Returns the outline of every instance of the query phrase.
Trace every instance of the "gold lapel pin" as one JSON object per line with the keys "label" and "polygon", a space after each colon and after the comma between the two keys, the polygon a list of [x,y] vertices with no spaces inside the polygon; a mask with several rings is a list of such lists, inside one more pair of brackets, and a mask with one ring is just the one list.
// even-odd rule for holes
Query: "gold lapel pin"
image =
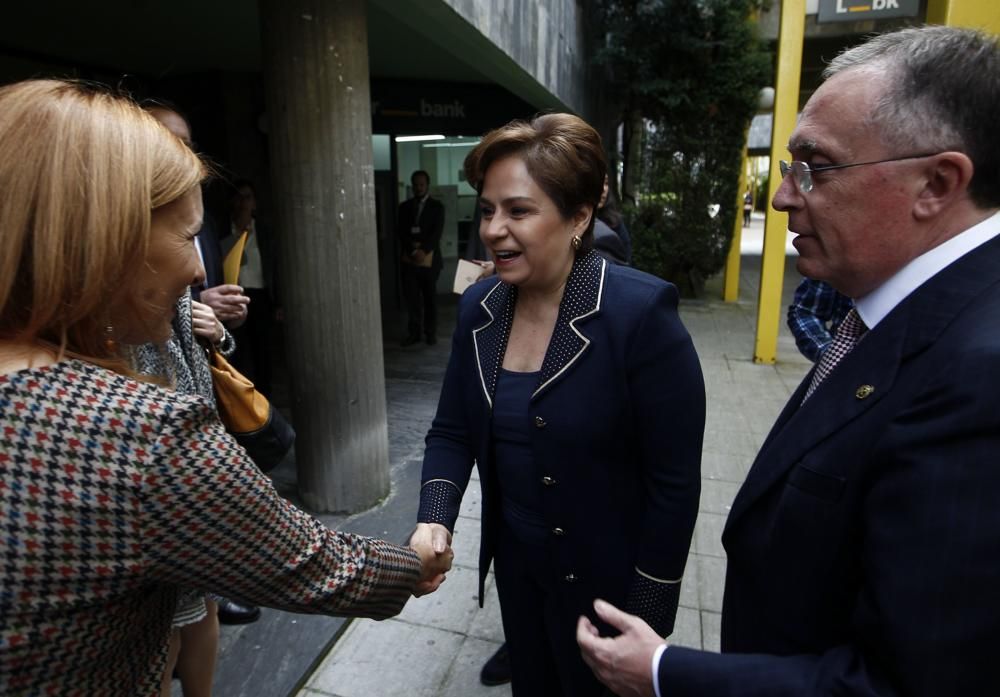
{"label": "gold lapel pin", "polygon": [[873,394],[875,390],[874,386],[867,384],[863,384],[856,389],[855,395],[857,399],[862,400],[867,398]]}

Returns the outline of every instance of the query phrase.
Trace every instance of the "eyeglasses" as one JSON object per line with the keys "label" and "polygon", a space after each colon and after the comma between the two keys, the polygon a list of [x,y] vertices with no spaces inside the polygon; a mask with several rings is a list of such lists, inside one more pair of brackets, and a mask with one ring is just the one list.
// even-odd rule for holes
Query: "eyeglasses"
{"label": "eyeglasses", "polygon": [[930,157],[941,153],[927,153],[856,163],[816,166],[811,166],[805,162],[797,161],[790,162],[783,160],[779,160],[779,168],[782,178],[787,177],[790,173],[794,175],[794,181],[800,191],[805,195],[813,189],[813,174],[834,170],[862,166]]}

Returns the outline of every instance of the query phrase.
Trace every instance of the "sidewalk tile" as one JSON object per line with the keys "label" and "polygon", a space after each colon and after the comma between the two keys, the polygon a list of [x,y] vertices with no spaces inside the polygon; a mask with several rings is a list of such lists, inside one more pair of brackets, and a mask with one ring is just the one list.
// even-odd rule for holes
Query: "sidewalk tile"
{"label": "sidewalk tile", "polygon": [[453,567],[447,574],[446,580],[438,591],[424,597],[411,599],[397,617],[398,620],[411,624],[442,629],[462,634],[467,633],[475,615],[478,611],[477,587],[478,583],[478,574],[475,570],[462,567]]}
{"label": "sidewalk tile", "polygon": [[702,479],[701,487],[700,510],[705,513],[712,513],[727,516],[737,493],[739,489],[739,484],[720,480]]}
{"label": "sidewalk tile", "polygon": [[387,686],[405,686],[406,697],[438,697],[441,687],[464,640],[462,635],[430,627],[422,627],[391,619],[380,622],[369,620],[356,620],[340,640],[307,685],[308,689],[343,697],[380,697],[388,695]]}
{"label": "sidewalk tile", "polygon": [[702,648],[702,629],[699,611],[691,608],[679,607],[677,614],[673,633],[669,638],[670,644],[698,649]]}
{"label": "sidewalk tile", "polygon": [[504,636],[500,608],[493,575],[491,573],[487,578],[485,592],[484,606],[476,612],[468,632],[469,636],[499,644],[504,641]]}
{"label": "sidewalk tile", "polygon": [[679,606],[700,609],[698,562],[695,554],[692,551],[688,556],[682,581],[679,603]]}
{"label": "sidewalk tile", "polygon": [[[725,384],[732,385],[733,381],[731,373],[729,372],[728,363],[725,358],[709,358],[701,357],[700,361],[704,377],[706,384],[711,383],[720,385]],[[702,352],[699,352],[700,357]]]}
{"label": "sidewalk tile", "polygon": [[699,597],[701,609],[717,612],[721,612],[724,586],[726,562],[724,558],[701,555],[697,555],[699,580]]}
{"label": "sidewalk tile", "polygon": [[458,517],[456,524],[452,544],[455,555],[452,566],[460,566],[472,569],[478,569],[479,557],[481,522],[479,518]]}
{"label": "sidewalk tile", "polygon": [[702,479],[719,480],[741,485],[749,468],[749,462],[746,455],[739,455],[711,450],[706,446],[702,454]]}
{"label": "sidewalk tile", "polygon": [[708,407],[706,415],[705,428],[705,442],[711,442],[713,434],[726,434],[734,432],[746,433],[750,431],[750,423],[747,417],[746,409],[741,406],[737,407],[716,405]]}
{"label": "sidewalk tile", "polygon": [[441,688],[440,697],[510,697],[512,693],[510,685],[492,686],[483,686],[478,679],[483,665],[501,645],[497,642],[485,641],[468,636],[461,646],[457,656],[452,664],[450,673]]}
{"label": "sidewalk tile", "polygon": [[760,444],[747,427],[737,429],[731,426],[727,428],[706,429],[703,452],[723,453],[737,458],[750,459],[755,455]]}
{"label": "sidewalk tile", "polygon": [[702,610],[701,615],[702,636],[704,644],[703,648],[709,651],[720,652],[721,619],[721,614],[717,612],[713,612]]}
{"label": "sidewalk tile", "polygon": [[721,537],[727,516],[714,513],[702,512],[698,516],[695,527],[694,544],[695,550],[698,554],[719,557],[725,557],[725,551],[722,545]]}
{"label": "sidewalk tile", "polygon": [[461,504],[459,515],[463,517],[481,519],[482,501],[482,496],[481,487],[478,481],[471,481],[466,488]]}

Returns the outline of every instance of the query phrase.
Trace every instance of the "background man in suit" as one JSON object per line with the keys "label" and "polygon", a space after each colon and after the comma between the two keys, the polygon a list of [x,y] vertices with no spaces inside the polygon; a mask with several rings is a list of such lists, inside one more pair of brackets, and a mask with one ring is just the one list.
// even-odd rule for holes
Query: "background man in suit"
{"label": "background man in suit", "polygon": [[[192,288],[192,298],[210,306],[218,318],[230,329],[238,327],[246,320],[249,299],[238,285],[224,284],[223,271],[223,261],[218,234],[213,225],[210,217],[206,215],[201,229],[196,238],[196,246],[205,270],[205,282],[200,286]],[[169,130],[191,148],[195,149],[188,118],[175,106],[162,100],[149,100],[143,103],[143,107]]]}
{"label": "background man in suit", "polygon": [[443,264],[440,247],[445,213],[443,203],[429,196],[430,177],[426,171],[418,170],[411,175],[413,197],[400,205],[397,220],[397,231],[401,252],[401,276],[403,292],[408,314],[408,334],[401,344],[407,346],[419,342],[422,333],[428,345],[436,344],[436,283]]}
{"label": "background man in suit", "polygon": [[796,162],[781,164],[785,177],[773,201],[776,209],[788,212],[803,275],[826,281],[856,302],[830,348],[790,400],[762,448],[731,509],[723,539],[728,556],[720,654],[665,645],[646,625],[599,602],[597,614],[623,631],[616,639],[600,638],[592,624],[581,618],[577,637],[589,665],[618,695],[966,695],[997,691],[996,657],[1000,649],[1000,389],[1000,144],[995,122],[1000,110],[1000,47],[995,37],[953,28],[926,26],[883,35],[841,54],[826,70],[826,81],[807,103],[788,146]]}

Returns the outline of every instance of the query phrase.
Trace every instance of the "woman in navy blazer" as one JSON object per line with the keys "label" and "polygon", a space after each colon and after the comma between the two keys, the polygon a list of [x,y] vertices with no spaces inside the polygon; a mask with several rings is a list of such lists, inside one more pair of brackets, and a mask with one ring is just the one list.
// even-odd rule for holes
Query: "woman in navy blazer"
{"label": "woman in navy blazer", "polygon": [[666,636],[672,631],[682,576],[698,508],[705,402],[702,372],[690,338],[677,315],[677,290],[665,281],[632,269],[610,265],[592,250],[594,215],[607,171],[599,135],[575,115],[548,114],[529,122],[513,122],[486,135],[465,161],[466,175],[480,193],[482,219],[480,234],[496,263],[497,276],[478,282],[463,295],[438,411],[426,440],[417,536],[431,541],[442,552],[449,543],[473,465],[478,463],[483,499],[479,599],[492,561],[511,662],[514,695],[600,695],[603,689],[581,659],[575,640],[576,619],[591,614],[594,597],[624,604]]}

